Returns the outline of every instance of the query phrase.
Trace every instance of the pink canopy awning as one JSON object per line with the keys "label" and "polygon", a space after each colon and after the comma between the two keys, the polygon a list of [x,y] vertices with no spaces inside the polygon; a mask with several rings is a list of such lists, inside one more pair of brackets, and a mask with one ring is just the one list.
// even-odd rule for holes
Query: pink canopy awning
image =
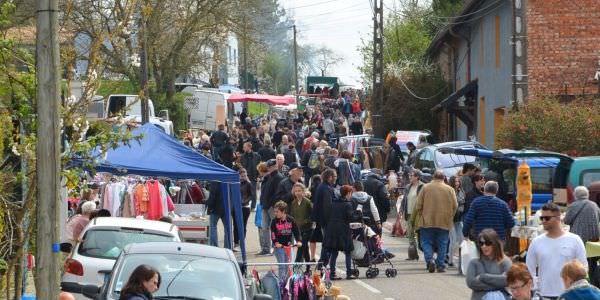
{"label": "pink canopy awning", "polygon": [[273,105],[286,105],[295,103],[295,98],[292,96],[278,96],[263,94],[231,94],[227,101],[231,103],[242,102],[254,102],[265,103]]}

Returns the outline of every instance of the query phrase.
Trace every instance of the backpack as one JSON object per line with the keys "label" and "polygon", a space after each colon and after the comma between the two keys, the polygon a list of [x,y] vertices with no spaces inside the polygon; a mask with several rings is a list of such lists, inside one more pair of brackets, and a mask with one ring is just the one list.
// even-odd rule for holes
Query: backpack
{"label": "backpack", "polygon": [[[352,200],[352,204],[355,211],[354,215],[360,217],[362,222],[362,217],[368,217],[370,220],[370,222],[374,222],[373,216],[371,210],[370,201],[374,200],[373,199],[372,196],[369,196],[369,199],[363,204],[353,199]],[[361,206],[361,208],[359,211],[359,206]],[[362,210],[362,214],[361,216],[361,212]]]}
{"label": "backpack", "polygon": [[319,154],[315,151],[313,151],[310,156],[308,163],[308,168],[312,170],[314,170],[318,169],[320,165]]}

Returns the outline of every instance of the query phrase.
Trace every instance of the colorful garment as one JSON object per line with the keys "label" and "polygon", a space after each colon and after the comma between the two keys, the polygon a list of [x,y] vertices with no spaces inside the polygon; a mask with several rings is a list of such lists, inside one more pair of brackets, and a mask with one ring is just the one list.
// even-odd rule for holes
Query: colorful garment
{"label": "colorful garment", "polygon": [[146,182],[146,186],[148,193],[148,210],[146,214],[146,219],[153,220],[159,220],[163,215],[163,208],[161,196],[160,185],[158,181],[154,180],[150,180]]}

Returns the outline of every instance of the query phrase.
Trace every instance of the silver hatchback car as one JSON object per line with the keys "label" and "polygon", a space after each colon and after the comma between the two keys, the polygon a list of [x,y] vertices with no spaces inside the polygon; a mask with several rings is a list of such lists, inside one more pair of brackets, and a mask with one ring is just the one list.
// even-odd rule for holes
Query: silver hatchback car
{"label": "silver hatchback car", "polygon": [[154,299],[186,299],[190,300],[213,299],[241,300],[252,299],[272,299],[267,295],[248,295],[245,288],[243,275],[232,251],[226,249],[197,244],[176,242],[152,242],[140,244],[130,244],[123,249],[112,270],[101,287],[90,285],[83,287],[83,293],[87,298],[102,300],[119,300],[121,290],[125,285],[134,269],[143,264],[152,266],[160,273],[161,281],[159,288],[154,294]]}

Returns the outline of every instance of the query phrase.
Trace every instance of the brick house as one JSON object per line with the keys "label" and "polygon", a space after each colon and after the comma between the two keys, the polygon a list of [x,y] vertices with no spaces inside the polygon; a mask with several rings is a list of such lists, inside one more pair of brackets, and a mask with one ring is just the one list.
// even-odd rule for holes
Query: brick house
{"label": "brick house", "polygon": [[442,138],[450,140],[464,140],[471,136],[476,136],[477,140],[494,149],[496,129],[502,124],[505,115],[512,106],[545,95],[555,95],[565,99],[598,93],[600,83],[594,78],[600,58],[600,0],[467,0],[460,12],[436,35],[428,49],[428,56],[439,65],[446,80],[452,85],[453,93],[431,110],[440,114]]}

